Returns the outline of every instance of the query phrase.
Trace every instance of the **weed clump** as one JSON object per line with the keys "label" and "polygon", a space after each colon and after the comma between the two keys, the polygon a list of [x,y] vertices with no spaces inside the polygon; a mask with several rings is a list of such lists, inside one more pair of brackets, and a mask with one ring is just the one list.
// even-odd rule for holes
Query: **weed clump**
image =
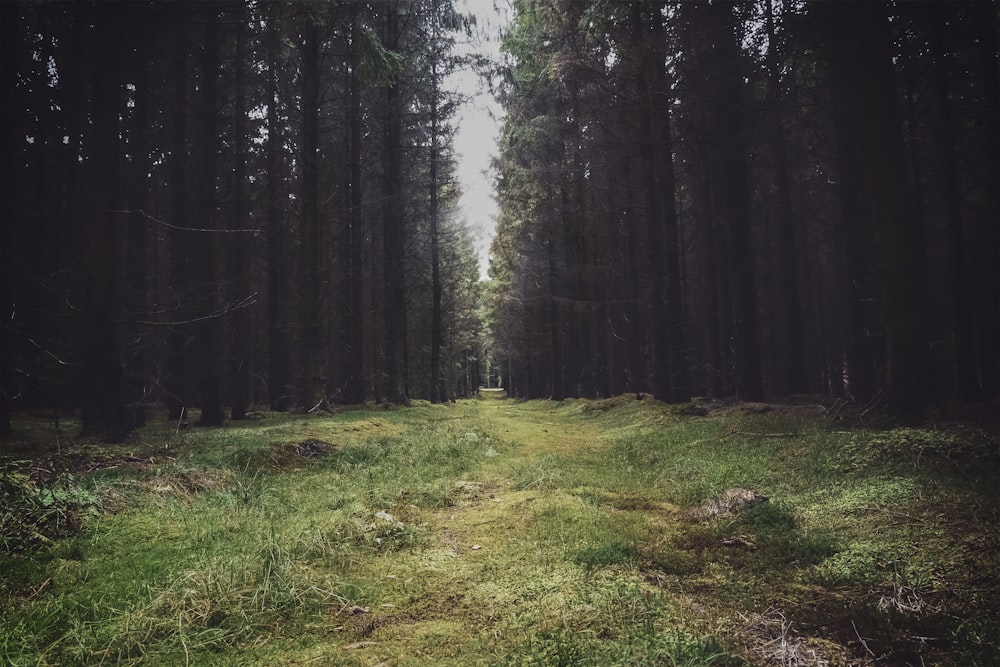
{"label": "weed clump", "polygon": [[98,513],[100,506],[100,499],[96,494],[82,486],[74,476],[69,474],[57,477],[43,485],[36,484],[18,461],[0,466],[0,553],[21,553],[43,545],[51,545],[57,539],[73,532],[79,527],[84,516]]}

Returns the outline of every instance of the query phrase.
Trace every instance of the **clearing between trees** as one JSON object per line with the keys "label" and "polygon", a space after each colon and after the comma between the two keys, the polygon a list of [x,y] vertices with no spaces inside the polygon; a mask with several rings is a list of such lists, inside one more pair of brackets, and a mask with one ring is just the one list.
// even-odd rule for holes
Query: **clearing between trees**
{"label": "clearing between trees", "polygon": [[711,411],[628,398],[516,402],[485,391],[482,399],[449,404],[346,411],[330,416],[261,413],[255,421],[218,429],[179,430],[174,423],[145,427],[129,444],[110,446],[61,440],[46,419],[25,417],[15,425],[24,440],[4,444],[1,479],[0,661],[14,665],[130,664],[168,665],[995,665],[1000,658],[998,608],[1000,464],[996,434],[969,427],[877,430],[836,422],[813,406],[734,405]]}

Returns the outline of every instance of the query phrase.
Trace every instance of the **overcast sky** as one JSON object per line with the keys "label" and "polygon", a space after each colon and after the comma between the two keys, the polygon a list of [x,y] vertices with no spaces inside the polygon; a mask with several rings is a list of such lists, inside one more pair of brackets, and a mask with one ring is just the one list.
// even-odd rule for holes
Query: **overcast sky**
{"label": "overcast sky", "polygon": [[[493,174],[489,163],[497,152],[497,142],[502,111],[484,82],[471,69],[453,73],[446,81],[446,86],[469,98],[456,115],[455,123],[457,130],[454,146],[457,154],[459,179],[463,193],[459,204],[461,213],[474,233],[482,278],[486,277],[489,247],[494,234],[497,206],[493,196]],[[509,0],[457,0],[458,11],[474,14],[482,31],[490,40],[477,43],[459,43],[456,48],[460,53],[467,49],[482,51],[499,58],[498,32],[509,20]]]}

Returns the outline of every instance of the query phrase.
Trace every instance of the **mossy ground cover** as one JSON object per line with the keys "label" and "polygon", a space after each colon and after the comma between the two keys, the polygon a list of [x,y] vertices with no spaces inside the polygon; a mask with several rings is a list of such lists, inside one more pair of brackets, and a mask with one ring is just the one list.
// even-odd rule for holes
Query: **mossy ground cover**
{"label": "mossy ground cover", "polygon": [[[50,425],[36,419],[18,424],[27,441],[8,444],[1,475],[5,497],[0,589],[0,662],[15,665],[129,664],[174,665],[818,665],[835,664],[992,665],[1000,661],[998,444],[994,435],[964,428],[871,430],[844,427],[806,409],[735,406],[712,413],[621,397],[602,401],[526,402],[487,400],[389,410],[355,410],[331,416],[262,415],[260,420],[209,430],[150,425],[124,446],[56,441]],[[732,487],[751,490],[768,499],[728,511],[710,511]]]}

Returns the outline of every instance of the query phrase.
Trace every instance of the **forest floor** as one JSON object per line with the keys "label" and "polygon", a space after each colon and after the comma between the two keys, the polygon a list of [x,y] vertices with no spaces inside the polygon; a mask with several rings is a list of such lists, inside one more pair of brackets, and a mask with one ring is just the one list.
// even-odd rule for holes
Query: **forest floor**
{"label": "forest floor", "polygon": [[25,416],[15,424],[21,438],[0,448],[0,663],[15,665],[131,664],[180,665],[994,665],[1000,662],[1000,457],[996,433],[970,427],[871,429],[835,422],[818,406],[729,405],[710,410],[621,397],[598,401],[516,401],[485,391],[482,398],[448,405],[356,410],[321,416],[262,413],[220,429],[180,429],[166,422],[145,427],[127,444],[112,446],[65,440],[47,418]]}

